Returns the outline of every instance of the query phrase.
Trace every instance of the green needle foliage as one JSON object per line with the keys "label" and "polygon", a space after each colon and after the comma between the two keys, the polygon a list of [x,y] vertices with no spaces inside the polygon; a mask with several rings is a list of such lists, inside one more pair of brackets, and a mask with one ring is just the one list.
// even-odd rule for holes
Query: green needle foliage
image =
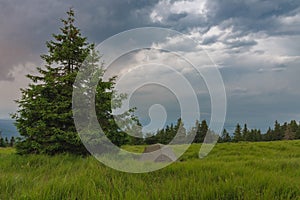
{"label": "green needle foliage", "polygon": [[[53,34],[54,41],[47,42],[48,54],[40,56],[46,63],[44,67],[37,67],[39,75],[30,75],[26,76],[33,82],[27,89],[22,89],[22,95],[21,99],[16,101],[19,106],[17,113],[13,116],[16,120],[16,125],[19,132],[22,137],[17,143],[16,147],[18,154],[24,154],[33,153],[38,154],[42,153],[51,155],[65,152],[83,155],[88,154],[77,133],[74,123],[72,108],[72,95],[74,82],[79,71],[85,62],[90,62],[88,66],[93,66],[94,63],[98,62],[100,58],[96,53],[94,49],[94,45],[87,42],[87,38],[82,36],[79,29],[74,26],[74,12],[71,8],[67,13],[67,19],[62,19],[63,26],[60,30],[60,34]],[[126,141],[126,135],[122,133],[116,126],[111,126],[113,119],[111,102],[113,91],[115,77],[107,81],[100,80],[97,87],[96,100],[97,117],[107,134],[109,138],[118,138],[111,141],[118,143],[116,145],[123,145]],[[119,101],[126,96],[120,95]],[[85,61],[88,56],[92,58]],[[103,76],[103,71],[98,75]],[[115,107],[121,107],[120,103]]]}

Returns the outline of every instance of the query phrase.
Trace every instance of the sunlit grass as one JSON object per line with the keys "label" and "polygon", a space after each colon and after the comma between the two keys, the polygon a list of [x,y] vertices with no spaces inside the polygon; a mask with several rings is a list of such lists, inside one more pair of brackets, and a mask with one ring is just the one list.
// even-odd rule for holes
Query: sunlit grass
{"label": "sunlit grass", "polygon": [[8,147],[10,148],[4,148],[0,147],[0,153],[3,154],[12,154],[16,152],[17,151],[13,148]]}
{"label": "sunlit grass", "polygon": [[[193,144],[183,156],[175,163],[161,170],[144,174],[130,174],[116,171],[105,166],[92,157],[85,158],[71,155],[46,156],[42,155],[19,156],[14,153],[14,149],[0,149],[0,199],[269,199],[300,199],[300,141],[281,141],[279,142],[239,143],[217,144],[211,153],[204,159],[198,159],[198,153],[201,145]],[[126,146],[122,148],[130,151],[143,152],[144,146]]]}

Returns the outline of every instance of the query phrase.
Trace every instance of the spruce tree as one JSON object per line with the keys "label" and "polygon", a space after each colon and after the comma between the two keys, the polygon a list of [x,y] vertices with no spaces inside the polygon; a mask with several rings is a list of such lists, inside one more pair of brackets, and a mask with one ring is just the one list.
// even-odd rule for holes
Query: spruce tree
{"label": "spruce tree", "polygon": [[287,125],[287,127],[284,134],[284,138],[282,139],[287,140],[294,140],[296,137],[296,132],[293,127],[293,126],[292,122],[291,124]]}
{"label": "spruce tree", "polygon": [[127,144],[132,145],[139,145],[143,144],[144,140],[142,130],[142,125],[136,118],[136,121],[132,121],[135,123],[127,123],[131,125],[131,126],[126,128],[126,133],[129,134],[125,136],[126,142]]}
{"label": "spruce tree", "polygon": [[218,142],[222,142],[220,143],[226,142],[230,142],[231,140],[231,138],[229,134],[225,128],[222,133],[222,135],[219,139]]}
{"label": "spruce tree", "polygon": [[1,136],[0,138],[0,147],[5,147],[5,143],[3,138]]}
{"label": "spruce tree", "polygon": [[0,129],[0,147],[5,147],[5,143],[3,138],[2,135],[2,131]]}
{"label": "spruce tree", "polygon": [[67,13],[67,19],[62,19],[63,26],[60,34],[53,34],[54,40],[46,43],[48,50],[48,54],[40,56],[45,61],[45,66],[36,68],[40,75],[26,75],[32,82],[27,89],[22,89],[22,95],[21,100],[16,101],[19,105],[19,109],[15,117],[16,121],[16,125],[23,140],[16,145],[18,153],[40,153],[53,154],[63,152],[69,152],[81,154],[86,152],[76,132],[73,120],[72,107],[72,91],[75,78],[80,67],[92,48],[92,45],[88,44],[85,37],[82,37],[79,29],[74,26],[74,12],[71,8]]}
{"label": "spruce tree", "polygon": [[[67,19],[60,19],[63,24],[59,34],[53,34],[53,40],[46,43],[49,53],[41,56],[45,63],[45,66],[36,68],[40,75],[29,75],[27,76],[32,82],[27,89],[22,89],[22,95],[21,99],[16,101],[19,105],[19,109],[13,117],[16,119],[16,126],[23,139],[16,144],[17,152],[21,154],[34,153],[38,153],[53,154],[65,152],[84,155],[88,154],[77,133],[74,123],[72,108],[72,99],[73,85],[79,70],[87,63],[91,66],[99,60],[99,57],[94,50],[94,45],[87,42],[87,38],[82,36],[79,29],[74,25],[74,12],[71,8],[67,13]],[[114,134],[120,132],[113,120],[111,102],[115,77],[106,81],[100,80],[95,99],[96,104],[97,116],[101,124],[108,133],[108,137],[118,144],[119,146],[124,143],[125,133],[119,138]],[[93,60],[85,61],[89,55]],[[100,75],[104,75],[102,70]]]}
{"label": "spruce tree", "polygon": [[159,143],[159,141],[157,139],[156,135],[155,135],[151,133],[146,133],[145,135],[145,139],[144,140],[145,144],[149,145]]}
{"label": "spruce tree", "polygon": [[233,141],[237,142],[242,140],[241,128],[240,124],[237,124],[235,129],[234,134]]}
{"label": "spruce tree", "polygon": [[282,140],[284,135],[285,130],[283,130],[282,125],[281,127],[280,122],[279,124],[277,120],[276,120],[274,125],[274,129],[273,134],[274,134],[273,139],[276,140]]}
{"label": "spruce tree", "polygon": [[244,127],[242,132],[242,136],[243,140],[247,141],[251,141],[250,134],[249,136],[249,131],[246,123],[245,125],[244,123]]}
{"label": "spruce tree", "polygon": [[269,127],[266,133],[266,134],[263,135],[263,140],[266,141],[272,141],[273,139],[273,129],[272,131],[271,127]]}
{"label": "spruce tree", "polygon": [[197,119],[195,126],[196,130],[195,140],[194,138],[194,143],[201,143],[203,142],[208,131],[208,126],[206,120],[202,120],[201,125]]}
{"label": "spruce tree", "polygon": [[185,143],[187,139],[186,136],[187,138],[186,127],[185,129],[184,124],[181,118],[180,117],[177,121],[177,123],[174,128],[173,133],[174,131],[172,141],[174,138],[173,144],[183,144]]}
{"label": "spruce tree", "polygon": [[300,122],[299,124],[296,131],[296,137],[295,135],[296,139],[300,139]]}
{"label": "spruce tree", "polygon": [[13,135],[10,140],[10,147],[13,147],[15,143],[15,139]]}
{"label": "spruce tree", "polygon": [[[157,141],[157,143],[165,144],[166,142],[166,133],[164,127],[163,129],[159,130],[159,128],[154,136]],[[148,138],[147,141],[148,143]],[[151,142],[151,139],[150,140]]]}
{"label": "spruce tree", "polygon": [[7,137],[5,137],[4,144],[5,147],[8,147],[9,145],[9,141]]}

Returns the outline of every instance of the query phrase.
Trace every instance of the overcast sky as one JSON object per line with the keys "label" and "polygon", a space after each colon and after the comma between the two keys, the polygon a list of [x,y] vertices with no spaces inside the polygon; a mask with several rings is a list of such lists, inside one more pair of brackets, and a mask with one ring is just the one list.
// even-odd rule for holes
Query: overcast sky
{"label": "overcast sky", "polygon": [[[265,129],[273,124],[276,119],[282,122],[293,119],[300,120],[300,77],[300,44],[300,0],[294,0],[209,0],[179,1],[163,0],[111,0],[92,0],[88,1],[74,0],[70,1],[48,0],[0,0],[0,118],[9,118],[9,113],[14,113],[18,106],[12,101],[20,97],[20,88],[26,87],[29,81],[23,76],[28,73],[34,73],[35,68],[43,63],[38,55],[46,53],[45,42],[51,39],[51,33],[57,33],[61,25],[59,19],[65,17],[65,11],[72,6],[76,12],[76,23],[88,40],[97,44],[111,36],[129,29],[149,26],[169,28],[185,34],[197,41],[217,65],[224,81],[227,95],[227,114],[225,127],[231,129],[235,123],[248,123],[249,127]],[[153,85],[142,88],[135,93],[135,99],[145,99],[138,102],[146,102],[147,106],[142,108],[149,108],[149,102],[165,104],[167,113],[169,122],[175,120],[178,116],[178,102],[173,94],[165,88]],[[139,62],[140,51],[119,60],[123,64],[132,65]],[[169,79],[171,72],[164,72],[157,70],[160,79]],[[209,117],[209,103],[204,103],[200,110]],[[208,101],[204,93],[198,88],[198,98],[203,97],[203,102]],[[185,44],[184,48],[187,54],[193,50],[193,45]],[[133,77],[137,75],[141,76],[148,71],[144,68],[144,71],[137,71]],[[153,66],[151,74],[156,77],[155,72]],[[205,88],[203,83],[199,83],[199,87]],[[134,84],[131,78],[128,84]],[[150,121],[144,116],[143,121]],[[189,77],[193,81],[193,73]],[[168,99],[164,103],[163,99]]]}

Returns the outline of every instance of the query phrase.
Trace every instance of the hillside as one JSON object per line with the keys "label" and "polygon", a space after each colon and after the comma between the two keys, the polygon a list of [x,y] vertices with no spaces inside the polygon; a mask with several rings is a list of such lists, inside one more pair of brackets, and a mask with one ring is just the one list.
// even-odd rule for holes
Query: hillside
{"label": "hillside", "polygon": [[[53,157],[41,155],[18,156],[14,154],[14,149],[0,149],[0,199],[300,199],[300,141],[281,141],[277,142],[233,143],[217,144],[211,153],[205,159],[199,160],[197,156],[200,145],[193,144],[183,157],[177,162],[168,167],[158,171],[144,174],[131,174],[119,172],[104,166],[92,157],[83,158],[70,155],[58,155]],[[143,147],[126,146],[127,150],[140,151]]]}

